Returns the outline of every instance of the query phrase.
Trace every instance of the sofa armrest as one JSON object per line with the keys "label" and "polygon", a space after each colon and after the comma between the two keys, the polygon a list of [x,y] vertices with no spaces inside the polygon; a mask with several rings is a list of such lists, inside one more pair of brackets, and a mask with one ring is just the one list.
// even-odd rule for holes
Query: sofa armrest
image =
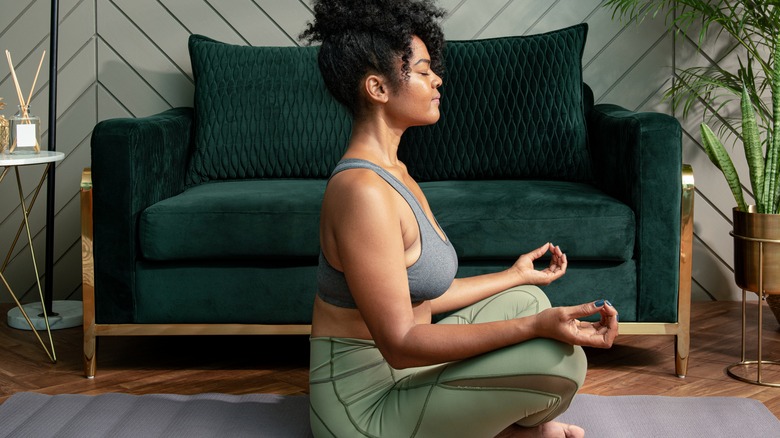
{"label": "sofa armrest", "polygon": [[96,313],[97,323],[121,323],[132,322],[133,310],[134,270],[138,252],[137,223],[141,212],[152,204],[182,192],[185,186],[185,175],[192,134],[193,112],[192,108],[176,108],[149,117],[108,119],[97,124],[91,137],[93,195]]}
{"label": "sofa armrest", "polygon": [[682,148],[681,127],[678,120],[666,114],[649,112],[633,112],[612,104],[595,105],[588,117],[589,143],[595,183],[599,188],[630,206],[636,214],[636,245],[635,254],[639,299],[637,305],[638,321],[677,321],[677,298],[679,281],[680,221],[682,184]]}

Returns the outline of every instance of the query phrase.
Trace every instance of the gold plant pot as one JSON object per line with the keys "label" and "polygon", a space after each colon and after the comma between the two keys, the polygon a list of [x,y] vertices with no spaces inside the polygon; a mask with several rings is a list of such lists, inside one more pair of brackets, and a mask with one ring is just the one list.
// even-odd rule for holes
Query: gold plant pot
{"label": "gold plant pot", "polygon": [[[780,214],[762,214],[756,213],[755,206],[751,205],[747,213],[734,208],[733,215],[734,257],[735,281],[740,288],[763,295],[759,288],[759,275],[763,274],[763,291],[767,294],[780,294]],[[763,252],[761,261],[759,253],[763,245]]]}

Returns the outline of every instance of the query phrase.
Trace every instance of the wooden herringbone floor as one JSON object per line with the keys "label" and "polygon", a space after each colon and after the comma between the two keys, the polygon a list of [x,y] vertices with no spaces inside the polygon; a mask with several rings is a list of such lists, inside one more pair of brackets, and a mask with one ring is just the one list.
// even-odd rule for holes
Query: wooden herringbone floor
{"label": "wooden herringbone floor", "polygon": [[[5,316],[10,305],[0,305],[0,403],[17,391],[31,391],[52,394],[121,392],[134,394],[161,393],[189,394],[211,392],[238,394],[253,393],[306,394],[308,384],[308,338],[303,336],[287,337],[157,337],[103,338],[99,341],[97,378],[89,380],[83,377],[81,359],[81,328],[54,331],[54,337],[58,363],[51,364],[31,333],[8,328]],[[581,393],[606,395],[729,396],[758,398],[780,419],[780,389],[747,384],[730,378],[724,372],[725,366],[739,360],[740,340],[740,304],[735,302],[694,302],[692,314],[692,348],[688,376],[682,380],[674,375],[673,344],[671,336],[622,336],[611,350],[587,350],[590,365],[587,379]],[[780,360],[780,327],[769,310],[765,306],[764,359]],[[755,354],[755,330],[749,330],[748,356]],[[780,381],[780,373],[765,368],[764,377],[766,381]],[[755,322],[756,304],[748,305],[749,322]]]}

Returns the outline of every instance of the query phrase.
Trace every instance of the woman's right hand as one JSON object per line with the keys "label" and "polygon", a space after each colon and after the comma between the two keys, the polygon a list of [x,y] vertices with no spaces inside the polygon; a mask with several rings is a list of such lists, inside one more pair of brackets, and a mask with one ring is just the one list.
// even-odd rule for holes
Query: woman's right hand
{"label": "woman's right hand", "polygon": [[[544,310],[535,316],[535,330],[538,337],[552,338],[569,344],[601,348],[610,348],[618,334],[618,312],[609,301],[603,300],[596,301],[575,306],[557,307]],[[600,313],[600,320],[596,322],[581,321],[580,318]]]}
{"label": "woman's right hand", "polygon": [[[519,257],[512,267],[517,274],[519,279],[518,284],[530,284],[540,286],[545,286],[556,280],[564,275],[568,264],[566,256],[562,251],[560,247],[556,246],[551,243],[546,244],[530,252]],[[541,270],[536,270],[534,262],[549,252],[551,255],[549,266]]]}

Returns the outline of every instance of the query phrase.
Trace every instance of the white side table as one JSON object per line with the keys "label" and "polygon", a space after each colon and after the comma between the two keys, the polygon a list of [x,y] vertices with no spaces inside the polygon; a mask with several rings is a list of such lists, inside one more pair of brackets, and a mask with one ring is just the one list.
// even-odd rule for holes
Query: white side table
{"label": "white side table", "polygon": [[[20,205],[23,215],[23,220],[19,227],[5,260],[0,268],[0,279],[13,298],[17,307],[11,310],[20,312],[52,362],[56,363],[56,358],[49,320],[45,307],[31,233],[28,220],[28,215],[33,206],[44,183],[50,167],[56,162],[64,159],[64,152],[42,151],[38,153],[17,151],[11,154],[0,152],[0,164],[3,168],[0,178],[0,184],[12,167],[15,172]],[[10,260],[16,245],[23,230],[26,232],[31,258],[40,299],[40,308],[37,303],[33,303],[36,307],[32,308],[27,305],[22,305],[3,274]],[[32,165],[46,165],[41,178],[34,192],[29,206],[25,206],[25,198],[19,171],[19,166],[30,166]],[[25,306],[30,310],[41,311],[45,329],[48,334],[50,349],[38,333],[38,328],[26,311]],[[13,314],[9,312],[9,325]]]}

